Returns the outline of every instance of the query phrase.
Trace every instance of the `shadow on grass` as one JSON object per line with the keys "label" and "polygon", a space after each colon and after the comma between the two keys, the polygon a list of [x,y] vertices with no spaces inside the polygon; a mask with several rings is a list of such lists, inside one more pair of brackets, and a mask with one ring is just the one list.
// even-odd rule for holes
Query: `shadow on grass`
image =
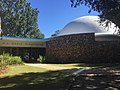
{"label": "shadow on grass", "polygon": [[[106,66],[108,67],[98,68],[91,68],[91,69],[81,73],[76,77],[69,74],[69,73],[73,73],[72,72],[77,70],[75,69],[70,69],[55,71],[42,72],[34,73],[24,73],[20,75],[6,77],[0,78],[0,90],[67,90],[65,89],[72,90],[106,90],[120,90],[120,67],[111,67],[113,68]],[[118,75],[116,74],[119,73]],[[96,75],[93,75],[94,74]]]}
{"label": "shadow on grass", "polygon": [[66,86],[67,88],[68,77],[70,77],[70,74],[66,72],[70,71],[69,72],[72,70],[73,70],[75,69],[70,69],[68,70],[52,71],[50,71],[42,73],[24,73],[20,75],[6,77],[0,78],[0,90],[65,90]]}
{"label": "shadow on grass", "polygon": [[72,83],[68,90],[120,90],[120,75],[107,75],[95,76],[91,76],[81,75],[75,79],[78,79],[76,80],[75,81],[73,84]]}
{"label": "shadow on grass", "polygon": [[67,90],[120,90],[120,66],[112,66],[106,65],[108,66],[102,66],[101,68],[97,67],[99,68],[92,68],[88,70],[86,70],[80,73],[77,77],[73,77],[71,80],[71,82],[69,86],[69,89]]}

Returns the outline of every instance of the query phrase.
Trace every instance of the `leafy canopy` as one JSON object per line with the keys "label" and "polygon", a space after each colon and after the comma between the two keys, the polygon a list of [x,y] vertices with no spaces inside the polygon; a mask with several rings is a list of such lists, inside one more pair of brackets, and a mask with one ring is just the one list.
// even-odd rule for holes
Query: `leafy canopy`
{"label": "leafy canopy", "polygon": [[76,8],[76,7],[81,5],[82,4],[83,4],[89,7],[90,8],[88,12],[90,13],[92,9],[93,10],[98,12],[101,19],[101,21],[105,21],[106,19],[109,20],[107,23],[106,21],[106,25],[107,25],[111,22],[110,21],[112,22],[116,24],[116,27],[117,25],[120,29],[120,0],[70,0],[71,2],[71,6]]}
{"label": "leafy canopy", "polygon": [[39,11],[35,8],[35,9],[31,7],[30,3],[29,3],[25,0],[0,0],[0,16],[2,20],[2,28],[4,35],[11,36],[30,37],[28,38],[32,37],[39,38],[43,38],[44,36],[40,31],[38,28],[38,15]]}

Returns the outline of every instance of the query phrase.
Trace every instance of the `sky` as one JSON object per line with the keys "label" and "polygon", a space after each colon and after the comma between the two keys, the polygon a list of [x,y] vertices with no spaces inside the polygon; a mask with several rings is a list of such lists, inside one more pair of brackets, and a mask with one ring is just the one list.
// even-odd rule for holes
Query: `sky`
{"label": "sky", "polygon": [[38,26],[40,30],[45,36],[45,38],[49,38],[51,35],[55,33],[55,31],[62,29],[66,24],[73,20],[82,16],[95,15],[93,16],[98,15],[98,13],[94,11],[93,11],[89,14],[88,12],[89,8],[83,5],[80,6],[76,8],[72,8],[71,5],[71,4],[70,0],[28,0],[28,2],[30,2],[32,7],[34,8],[38,8],[39,12],[38,19]]}

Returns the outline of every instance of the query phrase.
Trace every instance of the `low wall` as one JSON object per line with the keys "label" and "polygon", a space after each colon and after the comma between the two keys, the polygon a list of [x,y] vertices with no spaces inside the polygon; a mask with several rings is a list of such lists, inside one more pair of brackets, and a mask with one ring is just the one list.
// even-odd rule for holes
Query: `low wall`
{"label": "low wall", "polygon": [[76,63],[80,62],[87,63],[99,63],[116,62],[120,62],[119,60],[120,58],[120,42],[115,41],[111,42],[112,41],[107,42],[99,41],[95,41],[95,37],[94,33],[88,33],[90,34],[85,33],[87,34],[80,34],[68,35],[56,37],[50,38],[51,39],[47,42],[46,51],[46,62],[53,63]]}

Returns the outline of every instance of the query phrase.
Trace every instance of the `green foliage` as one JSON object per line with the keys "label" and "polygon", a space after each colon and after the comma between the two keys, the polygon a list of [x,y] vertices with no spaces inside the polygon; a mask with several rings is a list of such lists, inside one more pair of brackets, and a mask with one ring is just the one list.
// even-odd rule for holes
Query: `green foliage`
{"label": "green foliage", "polygon": [[13,56],[7,53],[6,54],[0,55],[0,68],[5,67],[8,65],[22,64],[23,64],[23,63],[22,59],[18,56]]}
{"label": "green foliage", "polygon": [[[89,7],[90,8],[89,12],[90,14],[91,10],[97,11],[98,12],[100,17],[101,17],[101,21],[105,21],[106,19],[109,20],[111,20],[108,22],[106,22],[107,27],[111,22],[109,22],[112,21],[114,23],[120,28],[120,0],[70,0],[72,4],[71,5],[72,7],[76,7],[82,4],[83,4]],[[120,30],[119,33],[120,35]]]}
{"label": "green foliage", "polygon": [[2,28],[4,35],[17,36],[22,37],[43,38],[44,36],[40,31],[38,28],[38,15],[39,11],[35,8],[35,9],[31,7],[30,3],[27,2],[27,0],[0,0],[0,16],[2,20]]}
{"label": "green foliage", "polygon": [[3,56],[0,55],[0,71],[3,67],[4,69],[7,65],[5,61],[3,60]]}
{"label": "green foliage", "polygon": [[40,55],[38,56],[40,57],[36,60],[40,63],[44,63],[45,61],[45,57]]}
{"label": "green foliage", "polygon": [[23,64],[23,63],[20,57],[16,56],[9,57],[9,60],[7,61],[9,65],[19,64]]}

